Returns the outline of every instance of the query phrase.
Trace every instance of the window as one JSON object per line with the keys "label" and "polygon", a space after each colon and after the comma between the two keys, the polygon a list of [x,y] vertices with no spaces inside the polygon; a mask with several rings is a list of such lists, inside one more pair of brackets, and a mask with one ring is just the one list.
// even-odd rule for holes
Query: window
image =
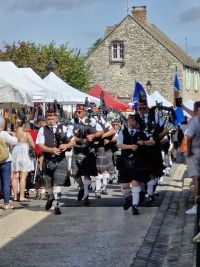
{"label": "window", "polygon": [[124,46],[122,42],[113,42],[112,45],[112,58],[111,56],[112,61],[118,62],[122,62],[124,58]]}

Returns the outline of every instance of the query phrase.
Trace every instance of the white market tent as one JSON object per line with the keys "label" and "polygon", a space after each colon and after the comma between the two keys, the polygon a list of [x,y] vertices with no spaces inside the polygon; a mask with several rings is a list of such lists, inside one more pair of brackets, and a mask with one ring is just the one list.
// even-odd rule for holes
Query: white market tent
{"label": "white market tent", "polygon": [[0,62],[0,79],[5,82],[9,83],[13,88],[15,88],[19,89],[21,94],[24,95],[28,95],[32,98],[32,102],[42,102],[46,99],[46,94],[44,88],[39,84],[28,79],[20,72],[18,68],[14,63],[10,62]]}
{"label": "white market tent", "polygon": [[71,104],[72,100],[72,96],[68,93],[67,92],[59,91],[60,90],[53,87],[51,86],[53,85],[48,84],[35,72],[30,68],[19,68],[19,70],[25,77],[33,82],[35,82],[44,88],[46,95],[44,102],[54,102],[55,99],[58,103],[62,103]]}
{"label": "white market tent", "polygon": [[69,104],[83,103],[85,102],[85,98],[88,97],[88,100],[97,104],[100,104],[100,100],[97,98],[93,97],[74,88],[65,82],[60,78],[52,72],[50,74],[46,76],[43,80],[44,80],[47,86],[50,86],[58,90],[59,94],[64,94],[65,92],[69,94],[70,96],[70,102]]}
{"label": "white market tent", "polygon": [[188,100],[183,103],[184,105],[185,106],[192,111],[193,111],[194,105],[194,101],[190,99]]}
{"label": "white market tent", "polygon": [[173,106],[171,102],[170,102],[161,95],[158,91],[154,91],[150,96],[153,100],[154,101],[158,103],[162,103],[162,105],[167,107],[171,107]]}
{"label": "white market tent", "polygon": [[149,107],[155,106],[156,105],[156,101],[148,94],[146,92],[147,98],[147,102]]}
{"label": "white market tent", "polygon": [[19,108],[23,107],[27,105],[29,105],[32,103],[27,103],[27,98],[26,98],[22,95],[18,89],[14,88],[8,83],[4,82],[5,81],[0,80],[0,108],[2,109],[6,109]]}

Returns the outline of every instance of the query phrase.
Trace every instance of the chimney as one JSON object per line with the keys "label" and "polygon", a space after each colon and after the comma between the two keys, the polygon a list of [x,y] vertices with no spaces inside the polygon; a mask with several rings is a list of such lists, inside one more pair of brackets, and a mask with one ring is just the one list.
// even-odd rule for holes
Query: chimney
{"label": "chimney", "polygon": [[132,17],[138,21],[138,22],[142,24],[146,24],[147,20],[146,19],[147,11],[146,6],[133,6],[132,9]]}

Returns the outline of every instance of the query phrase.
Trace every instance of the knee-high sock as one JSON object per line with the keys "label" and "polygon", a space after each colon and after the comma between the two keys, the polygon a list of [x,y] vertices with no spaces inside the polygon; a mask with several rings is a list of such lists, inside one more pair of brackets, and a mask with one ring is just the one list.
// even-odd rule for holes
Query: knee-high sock
{"label": "knee-high sock", "polygon": [[100,173],[99,175],[95,177],[96,187],[96,192],[100,192],[102,187],[102,181],[103,177]]}
{"label": "knee-high sock", "polygon": [[80,188],[83,188],[83,182],[81,177],[75,177],[75,180],[78,184]]}
{"label": "knee-high sock", "polygon": [[59,207],[60,203],[61,195],[61,186],[55,186],[57,187],[53,187],[53,192],[55,200],[55,203],[56,207]]}
{"label": "knee-high sock", "polygon": [[110,175],[109,173],[104,173],[103,176],[103,183],[102,190],[106,190],[106,186],[107,186]]}
{"label": "knee-high sock", "polygon": [[131,188],[127,188],[129,189],[121,189],[122,193],[124,198],[126,198],[130,196],[131,196]]}
{"label": "knee-high sock", "polygon": [[147,184],[147,192],[149,196],[152,196],[153,194],[153,190],[154,192],[153,188],[155,183],[154,180],[150,180]]}
{"label": "knee-high sock", "polygon": [[136,205],[138,206],[140,194],[139,194],[141,190],[141,187],[139,186],[135,187],[133,187],[132,190],[132,204],[133,206]]}
{"label": "knee-high sock", "polygon": [[87,197],[89,195],[89,191],[88,186],[91,185],[91,180],[84,179],[83,181],[84,191],[84,197]]}

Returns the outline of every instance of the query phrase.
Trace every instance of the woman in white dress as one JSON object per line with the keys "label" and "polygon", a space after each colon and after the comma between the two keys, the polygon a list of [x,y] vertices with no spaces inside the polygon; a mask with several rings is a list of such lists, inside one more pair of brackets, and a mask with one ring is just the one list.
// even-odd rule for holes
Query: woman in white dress
{"label": "woman in white dress", "polygon": [[[29,133],[25,132],[25,120],[18,120],[17,124],[18,128],[17,126],[16,136],[18,140],[18,143],[14,148],[12,152],[12,170],[13,172],[12,187],[14,195],[14,199],[15,201],[19,200],[21,202],[27,201],[24,196],[24,192],[26,187],[26,180],[27,176],[30,171],[34,170],[34,164],[33,159],[30,158],[29,153],[29,149],[35,147],[34,141]],[[18,188],[20,189],[19,198],[18,197]]]}

